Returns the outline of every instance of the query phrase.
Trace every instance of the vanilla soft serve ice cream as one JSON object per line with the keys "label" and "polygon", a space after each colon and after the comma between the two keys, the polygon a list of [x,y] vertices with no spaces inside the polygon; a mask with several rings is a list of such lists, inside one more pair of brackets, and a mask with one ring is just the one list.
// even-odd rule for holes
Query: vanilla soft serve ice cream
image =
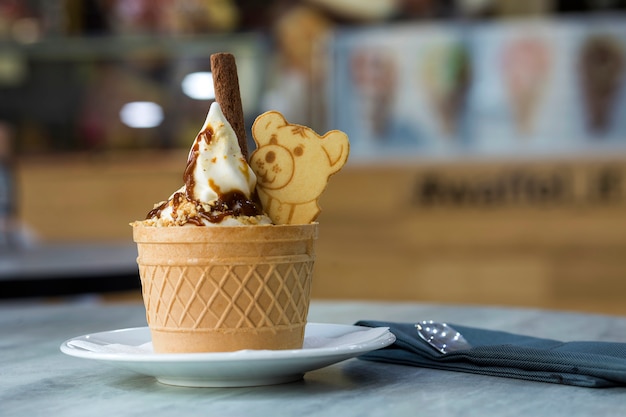
{"label": "vanilla soft serve ice cream", "polygon": [[150,226],[225,226],[271,224],[271,220],[263,213],[259,203],[254,201],[255,196],[256,176],[243,156],[233,129],[223,114],[219,104],[215,101],[211,106],[204,124],[197,136],[189,153],[187,164],[183,177],[184,185],[170,196],[168,200],[158,203],[148,214],[147,219],[139,223]]}

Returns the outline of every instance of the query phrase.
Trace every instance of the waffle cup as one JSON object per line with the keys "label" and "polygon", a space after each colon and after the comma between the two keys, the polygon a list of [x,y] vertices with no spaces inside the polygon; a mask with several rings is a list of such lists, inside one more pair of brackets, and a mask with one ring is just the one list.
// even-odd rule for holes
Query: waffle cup
{"label": "waffle cup", "polygon": [[142,292],[154,349],[158,353],[219,352],[247,349],[298,349],[302,347],[309,305],[312,273],[315,258],[314,243],[317,237],[318,223],[303,225],[237,226],[229,227],[159,227],[137,226],[133,228],[134,239],[138,246],[138,263],[142,286]]}

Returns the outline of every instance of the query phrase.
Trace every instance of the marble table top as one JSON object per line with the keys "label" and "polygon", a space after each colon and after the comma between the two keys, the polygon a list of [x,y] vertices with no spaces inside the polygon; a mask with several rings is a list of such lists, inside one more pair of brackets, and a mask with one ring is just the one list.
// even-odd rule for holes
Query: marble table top
{"label": "marble table top", "polygon": [[[235,388],[187,388],[162,385],[152,378],[97,362],[63,355],[58,348],[65,339],[89,333],[146,325],[143,306],[139,304],[103,304],[96,302],[73,302],[53,304],[7,301],[0,304],[0,416],[195,416],[353,416],[521,416],[626,416],[626,388],[593,389],[370,362],[352,359],[308,373],[298,382],[274,386]],[[360,319],[411,321],[431,319],[563,340],[600,340],[626,342],[626,317],[616,317],[523,309],[450,306],[406,303],[328,302],[314,301],[308,318],[313,322],[351,324]]]}

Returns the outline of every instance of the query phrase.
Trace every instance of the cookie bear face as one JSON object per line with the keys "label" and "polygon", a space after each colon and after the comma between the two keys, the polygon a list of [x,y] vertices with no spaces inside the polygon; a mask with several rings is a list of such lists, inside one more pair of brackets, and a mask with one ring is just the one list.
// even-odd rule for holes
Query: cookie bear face
{"label": "cookie bear face", "polygon": [[288,123],[280,113],[272,111],[265,113],[258,117],[253,126],[252,131],[257,148],[250,157],[250,165],[257,176],[257,191],[266,211],[275,223],[280,224],[293,222],[308,223],[315,220],[320,211],[317,202],[327,183],[330,176],[340,170],[346,162],[349,154],[349,142],[345,133],[335,130],[320,136],[308,127]]}
{"label": "cookie bear face", "polygon": [[257,184],[269,190],[278,190],[289,185],[293,177],[295,170],[295,158],[302,155],[302,149],[299,145],[294,149],[290,149],[283,145],[279,144],[275,133],[266,145],[260,146],[253,159],[251,158],[252,164],[256,166]]}

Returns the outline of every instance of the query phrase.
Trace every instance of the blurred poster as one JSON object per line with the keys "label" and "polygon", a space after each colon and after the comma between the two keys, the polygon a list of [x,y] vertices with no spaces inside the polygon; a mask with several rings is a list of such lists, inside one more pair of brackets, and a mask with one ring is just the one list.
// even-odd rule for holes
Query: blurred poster
{"label": "blurred poster", "polygon": [[621,21],[602,25],[598,25],[579,31],[577,48],[575,52],[575,64],[577,84],[579,96],[577,111],[583,124],[582,129],[591,146],[597,146],[603,143],[626,143],[626,25]]}
{"label": "blurred poster", "polygon": [[419,78],[418,89],[426,95],[429,106],[435,113],[438,124],[438,133],[446,140],[456,140],[463,134],[462,127],[462,120],[465,109],[467,94],[471,79],[472,72],[469,52],[467,47],[462,40],[452,36],[440,37],[424,43],[416,55],[417,74]]}
{"label": "blurred poster", "polygon": [[347,132],[352,137],[352,153],[363,157],[374,156],[434,153],[449,153],[462,143],[464,134],[464,108],[472,71],[470,67],[469,52],[460,33],[441,26],[427,26],[342,32],[337,35],[332,44],[333,72],[330,78],[334,82],[329,90],[331,99],[331,125]]}
{"label": "blurred poster", "polygon": [[566,27],[552,23],[533,22],[501,24],[476,28],[473,33],[473,57],[476,68],[475,82],[473,86],[470,109],[472,149],[480,154],[534,152],[571,148],[576,140],[575,127],[569,123],[573,117],[572,101],[574,74],[571,69],[575,44]]}
{"label": "blurred poster", "polygon": [[517,21],[466,26],[448,25],[403,26],[338,31],[330,43],[331,75],[329,117],[332,126],[346,131],[351,138],[354,158],[405,157],[514,156],[585,154],[591,151],[626,151],[626,26],[621,18],[608,20]]}

